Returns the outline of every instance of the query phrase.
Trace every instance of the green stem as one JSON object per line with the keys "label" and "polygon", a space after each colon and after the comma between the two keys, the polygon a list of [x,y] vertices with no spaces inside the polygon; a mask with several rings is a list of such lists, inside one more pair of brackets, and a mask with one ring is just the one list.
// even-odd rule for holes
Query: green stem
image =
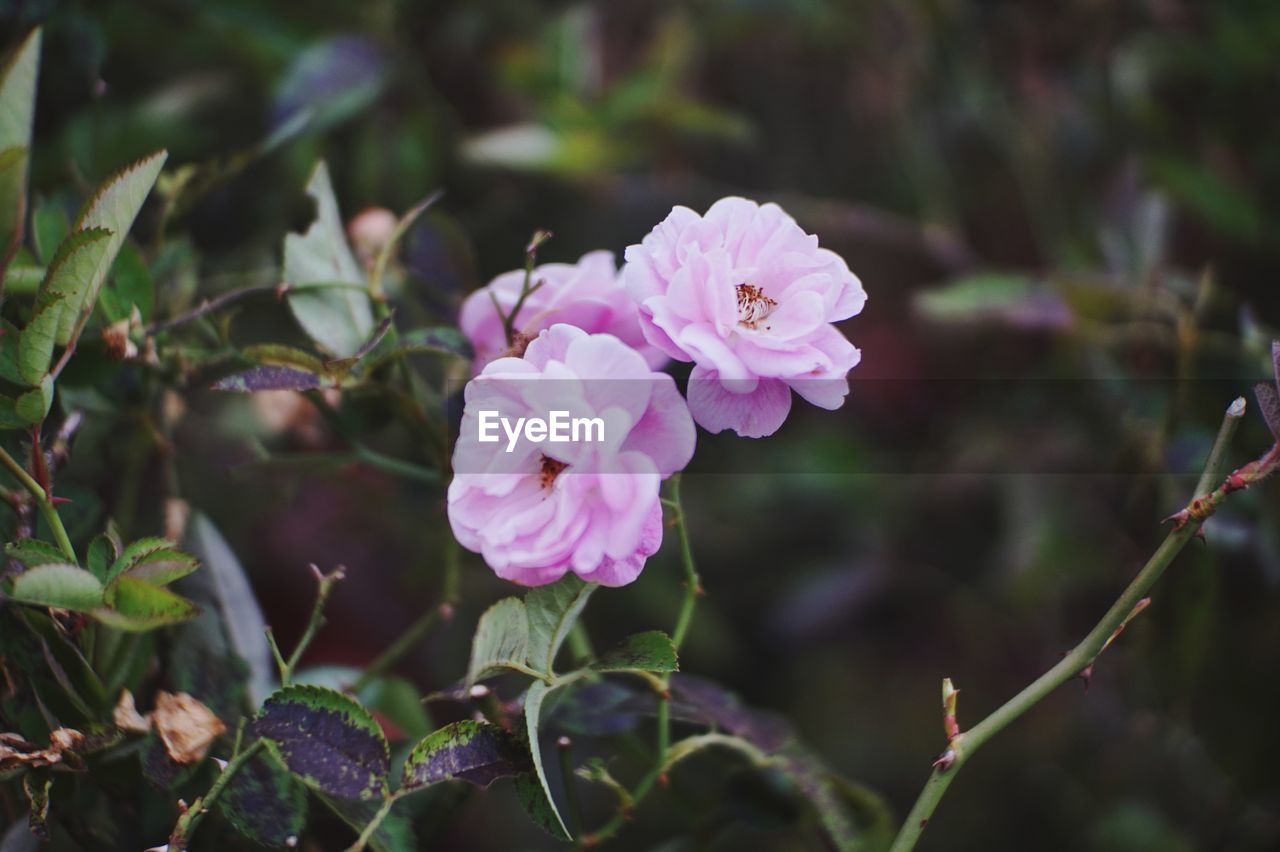
{"label": "green stem", "polygon": [[265,744],[260,738],[233,757],[223,770],[205,795],[198,798],[179,818],[169,840],[169,848],[177,852],[187,849],[189,843],[197,827],[215,803],[222,792],[235,775]]}
{"label": "green stem", "polygon": [[4,449],[0,447],[0,463],[12,474],[35,501],[52,532],[56,543],[62,552],[72,564],[79,565],[78,558],[68,536],[55,506],[43,487]]}
{"label": "green stem", "polygon": [[316,599],[304,632],[288,660],[282,664],[277,646],[275,654],[280,671],[282,686],[288,686],[296,667],[324,621],[322,613],[336,583],[345,578],[344,568],[339,567],[328,574],[323,574],[313,564],[312,569],[318,579],[318,589]]}
{"label": "green stem", "polygon": [[367,846],[382,823],[388,815],[397,798],[395,795],[388,795],[379,809],[374,815],[351,847],[349,847],[348,852],[362,852]]}
{"label": "green stem", "polygon": [[[1123,625],[1181,550],[1198,532],[1202,521],[1194,520],[1168,535],[1136,577],[1087,636],[1059,662],[971,729],[955,736],[935,767],[890,848],[890,852],[908,852],[914,848],[943,796],[961,767],[984,744],[1056,689],[1074,678],[1091,665],[1116,631]],[[1224,473],[1227,448],[1244,412],[1243,400],[1238,400],[1228,409],[1196,490],[1197,495],[1205,493]]]}
{"label": "green stem", "polygon": [[[680,490],[680,475],[676,474],[669,482],[670,496],[661,501],[672,511],[679,542],[685,579],[685,592],[672,639],[677,650],[681,647],[689,629],[696,605],[696,600],[702,591],[692,552]],[[656,756],[654,765],[639,781],[631,794],[630,807],[638,806],[658,782],[662,781],[669,754],[671,737],[670,716],[669,675],[664,675],[659,682],[662,689],[657,711],[657,733]],[[582,845],[589,847],[596,845],[614,836],[630,817],[630,808],[620,811],[593,833],[582,838]]]}

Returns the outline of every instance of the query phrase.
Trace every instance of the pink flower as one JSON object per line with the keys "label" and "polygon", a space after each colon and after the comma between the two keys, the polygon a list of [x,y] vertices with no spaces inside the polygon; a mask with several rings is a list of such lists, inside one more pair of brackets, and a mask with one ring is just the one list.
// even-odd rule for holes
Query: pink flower
{"label": "pink flower", "polygon": [[[448,516],[456,538],[466,549],[480,553],[499,577],[530,587],[554,582],[570,571],[589,581],[615,587],[632,582],[663,540],[659,481],[684,467],[693,455],[696,429],[672,377],[652,371],[640,355],[613,335],[591,334],[565,324],[555,324],[530,343],[523,358],[505,357],[491,362],[465,389],[465,406],[453,460],[455,475],[448,489]],[[566,416],[588,426],[569,441],[554,440],[554,423],[565,424]],[[542,420],[541,432],[528,424]]]}
{"label": "pink flower", "polygon": [[[611,333],[641,353],[652,368],[659,368],[667,362],[667,356],[646,343],[640,328],[638,311],[620,282],[613,252],[595,251],[583,256],[576,264],[550,263],[535,267],[531,278],[532,284],[543,283],[525,300],[512,328],[529,338],[556,323],[565,323],[592,333]],[[525,271],[518,270],[500,274],[489,285],[474,292],[463,302],[458,324],[475,349],[474,369],[477,374],[487,363],[508,350],[501,319],[494,304],[494,297],[505,313],[514,307],[523,286]]]}
{"label": "pink flower", "polygon": [[840,408],[848,391],[846,374],[860,361],[860,352],[831,324],[859,313],[867,299],[860,282],[838,255],[819,247],[816,237],[805,232],[780,207],[733,197],[718,200],[702,217],[686,207],[677,207],[637,245],[628,247],[623,275],[627,289],[638,304],[645,338],[672,358],[694,362],[688,390],[689,407],[697,423],[712,433],[728,428],[746,437],[762,437],[778,430],[790,410],[792,389],[813,404],[828,409]]}

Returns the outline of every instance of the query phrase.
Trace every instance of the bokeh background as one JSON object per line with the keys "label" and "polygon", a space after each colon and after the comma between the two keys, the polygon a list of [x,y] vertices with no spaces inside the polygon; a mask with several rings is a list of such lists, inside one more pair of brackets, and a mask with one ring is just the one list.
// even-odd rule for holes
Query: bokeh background
{"label": "bokeh background", "polygon": [[[1044,670],[1087,631],[1160,540],[1160,518],[1184,504],[1225,405],[1269,374],[1268,343],[1280,318],[1280,5],[1268,1],[830,2],[773,0],[546,2],[496,0],[260,2],[256,0],[3,0],[0,15],[5,44],[40,22],[46,26],[32,187],[47,196],[94,183],[122,163],[163,145],[172,164],[237,163],[171,225],[186,254],[167,284],[207,295],[276,277],[282,236],[309,219],[302,187],[317,157],[328,160],[345,216],[375,205],[401,211],[437,188],[446,196],[406,240],[400,315],[447,320],[465,293],[520,262],[534,228],[556,232],[541,257],[567,261],[598,247],[621,253],[678,203],[700,209],[728,193],[779,202],[862,277],[871,301],[843,330],[863,351],[847,406],[832,414],[799,406],[779,434],[763,442],[704,435],[684,489],[706,592],[681,664],[786,717],[837,771],[880,792],[898,816],[907,811],[943,742],[937,690],[944,675],[961,687],[960,724],[974,722]],[[1078,682],[1053,695],[966,766],[926,833],[923,850],[1259,850],[1280,848],[1280,558],[1275,484],[1236,496],[1156,589],[1154,603],[1103,657],[1087,694]],[[297,637],[311,602],[308,562],[349,568],[309,664],[365,664],[438,598],[445,534],[439,492],[362,466],[271,464],[343,445],[306,406],[193,391],[174,443],[182,494],[220,526],[243,562],[283,644]],[[768,792],[712,760],[649,801],[615,849],[821,849],[812,832],[797,831]],[[162,463],[118,421],[86,426],[77,461],[77,502],[136,531],[161,527]],[[399,667],[424,693],[460,677],[477,614],[509,590],[467,556],[459,611]],[[680,593],[678,564],[668,548],[630,589],[596,595],[585,621],[600,644],[672,622]],[[459,817],[423,834],[434,849],[551,848],[504,792],[469,797]],[[258,304],[235,321],[245,338],[297,338],[286,310]],[[1236,438],[1235,462],[1260,454],[1272,439],[1253,417]],[[379,450],[413,460],[433,452],[372,423]]]}

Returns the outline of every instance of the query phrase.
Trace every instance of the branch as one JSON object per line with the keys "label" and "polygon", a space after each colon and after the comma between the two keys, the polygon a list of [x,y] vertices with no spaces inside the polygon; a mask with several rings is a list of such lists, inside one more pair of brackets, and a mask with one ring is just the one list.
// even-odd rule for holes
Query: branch
{"label": "branch", "polygon": [[[1123,627],[1141,609],[1148,592],[1183,548],[1199,531],[1204,518],[1193,515],[1172,530],[1146,564],[1101,620],[1079,644],[1058,663],[971,729],[951,736],[948,748],[934,764],[934,769],[890,848],[890,852],[908,852],[914,848],[938,804],[963,764],[984,744],[1057,688],[1087,670]],[[1228,409],[1196,490],[1199,496],[1222,477],[1228,446],[1245,411],[1245,401],[1240,397]],[[1191,505],[1202,499],[1198,496]]]}

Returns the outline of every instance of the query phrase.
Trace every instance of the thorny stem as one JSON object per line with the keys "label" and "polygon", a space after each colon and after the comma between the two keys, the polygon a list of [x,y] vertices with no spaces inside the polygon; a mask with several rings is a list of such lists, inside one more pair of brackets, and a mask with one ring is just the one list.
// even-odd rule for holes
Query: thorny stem
{"label": "thorny stem", "polygon": [[8,452],[0,447],[0,463],[12,474],[35,501],[51,530],[58,547],[73,565],[79,565],[77,556],[50,495],[46,491]]}
{"label": "thorny stem", "polygon": [[[1182,549],[1199,531],[1203,518],[1192,516],[1188,521],[1172,530],[1136,577],[1087,636],[1054,666],[968,731],[960,732],[951,738],[947,749],[934,765],[934,769],[890,848],[890,852],[908,852],[914,848],[939,803],[961,767],[980,747],[1052,692],[1088,669],[1117,632],[1132,616],[1147,593]],[[1244,399],[1237,399],[1228,409],[1196,491],[1201,496],[1223,475],[1227,449],[1245,409]]]}
{"label": "thorny stem", "polygon": [[204,817],[211,809],[226,786],[240,769],[263,747],[265,741],[258,739],[238,753],[229,761],[207,793],[197,799],[179,818],[170,836],[169,849],[173,852],[182,852],[186,850],[195,831]]}
{"label": "thorny stem", "polygon": [[[657,753],[654,766],[641,779],[631,793],[627,808],[621,809],[608,821],[593,833],[581,838],[581,846],[589,848],[596,846],[614,836],[629,818],[631,809],[640,804],[657,782],[665,782],[664,774],[667,766],[670,743],[670,698],[669,691],[670,675],[665,675],[660,682],[663,691],[659,699],[657,714]],[[703,592],[692,553],[680,491],[680,475],[676,474],[670,480],[669,497],[663,499],[662,503],[672,510],[673,522],[677,532],[685,578],[684,598],[672,638],[677,651],[681,648],[692,620],[697,599]]]}

